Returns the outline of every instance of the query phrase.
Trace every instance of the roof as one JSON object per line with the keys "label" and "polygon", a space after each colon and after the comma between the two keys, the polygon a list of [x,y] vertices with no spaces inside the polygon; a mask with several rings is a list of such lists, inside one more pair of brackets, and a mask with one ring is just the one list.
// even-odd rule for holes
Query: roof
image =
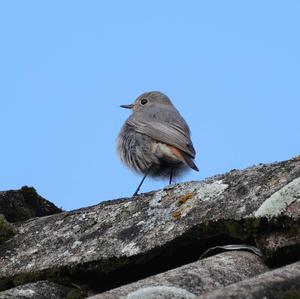
{"label": "roof", "polygon": [[[35,283],[54,283],[58,289],[65,285],[63,298],[74,292],[83,297],[99,298],[263,298],[282,298],[300,293],[300,158],[295,158],[287,161],[258,165],[242,170],[233,170],[225,174],[199,181],[170,185],[164,189],[139,195],[131,198],[125,198],[103,202],[98,205],[77,210],[40,217],[17,223],[7,223],[14,229],[14,235],[10,234],[5,235],[7,240],[0,245],[0,298],[9,298],[11,292],[19,292],[20,288],[34,290]],[[14,293],[13,298],[22,298]]]}

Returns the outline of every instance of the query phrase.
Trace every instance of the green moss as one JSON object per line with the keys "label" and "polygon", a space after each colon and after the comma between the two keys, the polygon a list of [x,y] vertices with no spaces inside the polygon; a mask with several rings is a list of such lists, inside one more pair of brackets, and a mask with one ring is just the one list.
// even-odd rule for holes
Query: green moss
{"label": "green moss", "polygon": [[[67,286],[71,287],[71,279],[67,272],[66,268],[56,268],[46,271],[34,273],[27,273],[18,275],[9,280],[9,279],[4,280],[0,281],[0,290],[3,290],[21,285],[47,279],[47,280],[58,284]],[[74,289],[74,288],[67,293],[66,299],[81,299],[86,297],[87,295],[86,291],[81,289]]]}
{"label": "green moss", "polygon": [[[25,273],[14,276],[15,277],[0,280],[0,291],[9,288],[25,284],[42,280],[47,280],[64,286],[73,287],[73,280],[85,280],[89,278],[94,276],[99,277],[105,274],[109,274],[115,270],[132,263],[130,263],[128,258],[114,259],[106,260],[68,267],[54,267],[54,268],[38,272]],[[83,298],[87,295],[83,295],[86,291],[79,289],[69,293],[69,298]]]}
{"label": "green moss", "polygon": [[66,299],[79,299],[86,298],[88,294],[84,291],[79,289],[71,289],[73,290],[69,291],[65,298]]}
{"label": "green moss", "polygon": [[210,222],[203,224],[198,228],[198,232],[200,231],[201,234],[213,235],[218,234],[226,235],[236,239],[243,240],[254,237],[258,232],[262,226],[261,219],[253,218],[247,218],[249,219],[237,220],[231,219],[218,221],[214,222]]}
{"label": "green moss", "polygon": [[70,275],[71,277],[71,274],[68,268],[64,267],[60,268],[58,267],[57,267],[50,269],[47,273],[47,280],[51,281],[58,284],[64,285],[66,286],[71,285],[72,281]]}
{"label": "green moss", "polygon": [[218,224],[218,229],[219,229],[221,233],[228,235],[233,238],[236,238],[242,240],[246,240],[247,238],[255,236],[261,224],[261,220],[258,218],[249,218],[245,220],[236,221],[238,220],[227,220],[223,221]]}
{"label": "green moss", "polygon": [[248,218],[250,219],[246,219],[245,224],[245,232],[249,235],[255,235],[259,229],[261,225],[261,219],[257,218]]}
{"label": "green moss", "polygon": [[285,292],[281,298],[282,299],[300,299],[300,290],[292,290],[288,291],[286,293]]}
{"label": "green moss", "polygon": [[114,270],[119,269],[128,265],[133,265],[134,261],[129,258],[131,257],[123,257],[119,258],[113,258],[102,260],[95,262],[93,262],[79,266],[72,270],[73,274],[78,272],[84,275],[91,272],[99,274],[109,274],[114,271]]}
{"label": "green moss", "polygon": [[244,237],[242,234],[243,230],[241,224],[233,220],[227,220],[229,221],[225,221],[220,227],[221,232],[232,237],[240,239],[244,239]]}
{"label": "green moss", "polygon": [[44,279],[43,275],[40,273],[25,273],[23,274],[22,274],[15,276],[12,280],[14,286],[17,286],[25,284],[32,282],[36,282],[36,281]]}
{"label": "green moss", "polygon": [[[71,275],[66,266],[61,268],[56,267],[49,270],[42,271],[38,272],[33,272],[20,274],[10,279],[10,285],[11,283],[13,287],[41,280],[46,280],[59,284],[67,286],[71,285],[72,281],[70,277]],[[9,281],[5,281],[6,285]]]}
{"label": "green moss", "polygon": [[32,187],[24,186],[19,190],[22,195],[24,199],[24,201],[22,205],[23,207],[18,212],[20,215],[21,220],[29,219],[35,217],[39,217],[47,215],[49,215],[62,212],[62,210],[58,208],[52,203],[46,200],[38,194],[34,188]]}
{"label": "green moss", "polygon": [[6,278],[2,278],[1,280],[0,278],[0,291],[2,291],[6,290],[10,288],[13,288],[14,286],[11,280],[11,279]]}
{"label": "green moss", "polygon": [[60,268],[56,267],[49,270],[42,271],[38,272],[25,273],[17,275],[11,279],[13,286],[23,285],[24,284],[34,282],[41,280],[46,280],[59,284],[67,286],[70,286],[72,281],[70,277],[71,275],[69,271],[68,272],[67,267],[64,267]]}
{"label": "green moss", "polygon": [[13,226],[9,223],[8,223],[5,218],[1,213],[0,216],[0,244],[2,243],[11,237],[15,234],[15,230]]}
{"label": "green moss", "polygon": [[300,235],[300,225],[296,225],[292,227],[291,227],[286,231],[286,235],[289,237],[296,237]]}
{"label": "green moss", "polygon": [[17,206],[15,210],[16,212],[16,216],[18,220],[19,221],[23,221],[34,217],[35,216],[33,210],[31,210],[28,208],[21,206]]}
{"label": "green moss", "polygon": [[25,199],[26,199],[26,201],[31,207],[35,207],[41,204],[41,199],[37,192],[36,191],[33,187],[23,186],[20,190],[20,191]]}

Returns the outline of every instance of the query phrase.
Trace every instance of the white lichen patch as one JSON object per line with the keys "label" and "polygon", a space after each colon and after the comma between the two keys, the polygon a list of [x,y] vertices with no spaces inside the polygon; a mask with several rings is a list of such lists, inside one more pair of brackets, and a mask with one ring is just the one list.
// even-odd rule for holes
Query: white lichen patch
{"label": "white lichen patch", "polygon": [[141,229],[141,231],[146,232],[153,230],[157,225],[162,226],[160,225],[164,225],[172,219],[171,216],[172,212],[176,209],[176,202],[174,201],[170,206],[164,207],[149,208],[147,212],[147,220]]}
{"label": "white lichen patch", "polygon": [[194,207],[192,203],[190,202],[186,204],[181,207],[181,211],[180,218],[182,218],[186,216],[191,210],[193,210]]}
{"label": "white lichen patch", "polygon": [[133,214],[132,213],[132,218],[138,218],[139,216],[140,214],[141,216],[141,212],[139,211],[137,212]]}
{"label": "white lichen patch", "polygon": [[81,227],[78,223],[77,225],[73,226],[73,230],[72,228],[73,234],[75,231],[75,233],[80,231]]}
{"label": "white lichen patch", "polygon": [[73,249],[81,245],[82,243],[83,242],[77,240],[72,244],[71,248]]}
{"label": "white lichen patch", "polygon": [[155,193],[149,203],[149,205],[147,211],[147,216],[146,221],[143,221],[143,226],[140,231],[146,232],[151,230],[157,226],[157,224],[162,225],[169,221],[170,220],[170,216],[172,212],[176,207],[175,205],[175,201],[169,205],[166,206],[164,203],[164,197],[168,197],[168,193],[164,190],[160,190],[156,192]]}
{"label": "white lichen patch", "polygon": [[240,207],[237,211],[238,213],[236,214],[242,214],[246,212],[246,206],[244,205]]}
{"label": "white lichen patch", "polygon": [[33,261],[27,264],[26,264],[25,268],[28,269],[33,269],[31,268],[35,266],[35,260],[33,260]]}
{"label": "white lichen patch", "polygon": [[25,298],[31,298],[34,294],[35,296],[36,292],[34,290],[30,289],[26,290],[15,290],[15,295],[17,295],[21,296]]}
{"label": "white lichen patch", "polygon": [[[61,226],[59,225],[63,224],[64,221],[63,220],[59,220],[54,223],[54,224],[58,226]],[[45,227],[44,228],[45,230]]]}
{"label": "white lichen patch", "polygon": [[149,207],[153,208],[158,207],[161,205],[162,198],[168,194],[164,189],[162,190],[160,190],[156,192],[155,193],[153,197],[149,203]]}
{"label": "white lichen patch", "polygon": [[295,179],[273,194],[269,198],[268,197],[254,214],[255,217],[273,217],[279,215],[286,210],[288,206],[295,202],[300,201],[300,177]]}
{"label": "white lichen patch", "polygon": [[195,190],[196,192],[196,197],[202,201],[207,201],[212,199],[216,199],[224,190],[228,188],[228,185],[223,183],[223,181],[222,180],[218,180],[211,183],[199,182],[199,187]]}
{"label": "white lichen patch", "polygon": [[122,205],[126,208],[128,208],[131,204],[132,206],[132,202],[127,202]]}
{"label": "white lichen patch", "polygon": [[173,222],[169,223],[171,224],[166,225],[165,229],[163,231],[164,234],[167,234],[174,229],[175,225],[175,223]]}
{"label": "white lichen patch", "polygon": [[138,222],[137,225],[137,226],[141,226],[145,224],[145,222],[146,221],[142,220]]}
{"label": "white lichen patch", "polygon": [[122,296],[121,298],[125,299],[139,299],[143,298],[152,299],[175,298],[188,299],[196,298],[196,295],[182,288],[170,286],[165,286],[161,285],[163,286],[152,286],[141,288],[128,294],[126,297]]}
{"label": "white lichen patch", "polygon": [[140,252],[140,248],[137,246],[135,242],[132,242],[128,244],[120,251],[127,256],[132,256],[139,253]]}

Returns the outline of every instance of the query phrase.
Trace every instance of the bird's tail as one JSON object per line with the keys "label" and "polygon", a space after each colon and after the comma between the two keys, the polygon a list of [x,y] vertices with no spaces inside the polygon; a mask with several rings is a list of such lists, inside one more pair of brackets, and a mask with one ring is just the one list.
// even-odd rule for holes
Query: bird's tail
{"label": "bird's tail", "polygon": [[187,154],[183,152],[182,151],[182,155],[186,164],[192,168],[193,170],[198,171],[199,171],[199,170],[195,163],[194,162],[193,158],[191,157]]}

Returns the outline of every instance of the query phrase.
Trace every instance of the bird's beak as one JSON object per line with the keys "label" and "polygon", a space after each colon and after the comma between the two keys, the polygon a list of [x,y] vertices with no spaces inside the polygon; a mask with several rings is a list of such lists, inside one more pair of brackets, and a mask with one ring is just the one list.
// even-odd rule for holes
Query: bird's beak
{"label": "bird's beak", "polygon": [[130,105],[120,105],[120,107],[130,109],[132,109],[134,105],[132,104],[128,104]]}

